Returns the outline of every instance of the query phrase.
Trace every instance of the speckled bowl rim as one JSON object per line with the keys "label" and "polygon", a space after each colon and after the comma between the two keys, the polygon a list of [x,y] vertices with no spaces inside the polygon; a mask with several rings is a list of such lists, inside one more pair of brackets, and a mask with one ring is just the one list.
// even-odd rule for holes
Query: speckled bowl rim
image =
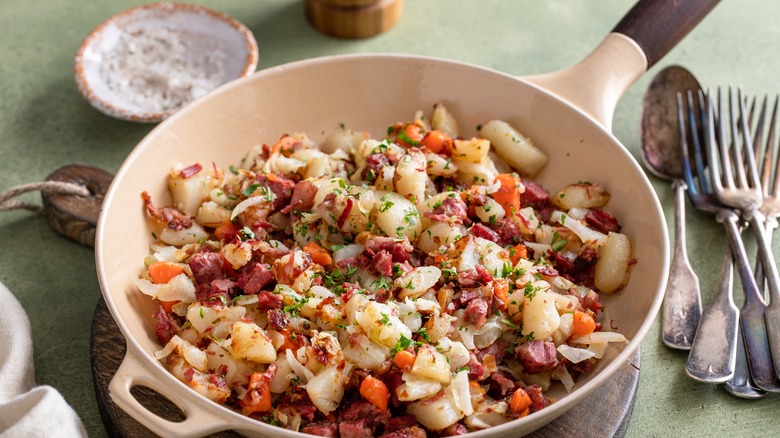
{"label": "speckled bowl rim", "polygon": [[120,21],[141,11],[152,10],[157,10],[172,14],[178,11],[196,12],[201,13],[227,24],[239,32],[243,37],[247,50],[244,66],[240,74],[232,80],[250,75],[256,70],[259,58],[257,42],[252,32],[242,23],[226,14],[204,6],[189,4],[166,2],[161,2],[131,8],[120,12],[108,18],[91,31],[81,44],[75,57],[74,66],[74,73],[77,87],[86,100],[94,107],[105,114],[118,119],[136,122],[156,123],[161,121],[182,108],[178,108],[159,112],[131,110],[117,106],[111,102],[97,96],[92,89],[89,81],[84,73],[85,62],[84,53],[110,24]]}

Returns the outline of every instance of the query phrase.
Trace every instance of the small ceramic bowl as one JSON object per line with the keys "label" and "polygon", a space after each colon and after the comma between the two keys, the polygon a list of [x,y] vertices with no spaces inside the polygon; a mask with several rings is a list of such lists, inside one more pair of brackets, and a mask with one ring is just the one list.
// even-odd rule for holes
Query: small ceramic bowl
{"label": "small ceramic bowl", "polygon": [[107,115],[120,119],[138,122],[159,122],[190,102],[226,83],[254,72],[258,62],[258,50],[255,38],[246,26],[223,13],[197,5],[170,3],[156,3],[126,10],[111,17],[102,23],[86,37],[76,55],[74,69],[78,88],[91,105]]}

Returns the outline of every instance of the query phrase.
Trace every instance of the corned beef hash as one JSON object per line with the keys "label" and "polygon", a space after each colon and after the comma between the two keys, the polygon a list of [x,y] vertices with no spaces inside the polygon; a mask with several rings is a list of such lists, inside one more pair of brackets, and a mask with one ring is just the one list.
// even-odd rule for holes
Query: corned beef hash
{"label": "corned beef hash", "polygon": [[478,137],[461,138],[455,118],[439,103],[427,119],[420,111],[411,121],[391,125],[382,139],[343,128],[318,144],[303,134],[283,135],[275,144],[253,147],[238,167],[221,169],[209,162],[175,166],[168,177],[171,205],[157,207],[146,191],[142,195],[155,240],[136,286],[159,302],[155,334],[163,348],[155,355],[172,374],[201,395],[264,422],[309,434],[336,437],[416,437],[457,435],[494,426],[538,411],[552,402],[544,393],[557,380],[570,391],[578,377],[592,369],[611,343],[627,343],[626,337],[614,331],[598,296],[621,289],[635,260],[617,219],[603,210],[610,193],[596,182],[577,182],[552,193],[530,179],[543,169],[548,157],[507,123],[495,120],[478,127]]}

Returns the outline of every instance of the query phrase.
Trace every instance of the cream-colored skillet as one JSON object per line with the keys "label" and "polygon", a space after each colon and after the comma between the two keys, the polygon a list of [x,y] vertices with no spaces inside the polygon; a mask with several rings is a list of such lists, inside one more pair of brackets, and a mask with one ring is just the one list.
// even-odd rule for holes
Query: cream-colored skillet
{"label": "cream-colored skillet", "polygon": [[[146,189],[160,204],[168,200],[165,178],[173,163],[214,162],[223,169],[238,162],[252,145],[276,140],[284,132],[306,132],[317,141],[341,125],[382,135],[388,124],[407,119],[419,109],[429,111],[436,102],[443,102],[459,121],[465,137],[476,134],[476,126],[492,119],[505,119],[549,155],[549,163],[536,180],[553,191],[576,181],[597,181],[607,187],[612,196],[607,209],[621,220],[638,262],[624,291],[602,298],[614,325],[632,341],[621,349],[617,347],[568,394],[556,387],[548,395],[559,400],[549,407],[516,421],[472,434],[476,437],[523,435],[541,427],[574,406],[618,370],[639,346],[659,310],[669,265],[667,228],[663,212],[651,185],[636,161],[610,132],[612,112],[624,91],[710,11],[717,0],[644,0],[639,2],[591,54],[570,69],[540,76],[521,78],[463,63],[417,56],[370,54],[318,58],[270,68],[227,85],[191,105],[157,126],[125,159],[105,198],[96,235],[97,272],[105,301],[127,341],[127,355],[109,386],[113,400],[133,417],[162,436],[195,436],[230,429],[246,434],[273,437],[301,437],[305,435],[261,423],[205,399],[167,372],[152,354],[160,348],[154,336],[154,303],[135,289],[134,281],[141,271],[151,238],[139,194]],[[170,422],[145,409],[129,392],[135,384],[150,387],[177,404],[188,417],[181,423]]]}

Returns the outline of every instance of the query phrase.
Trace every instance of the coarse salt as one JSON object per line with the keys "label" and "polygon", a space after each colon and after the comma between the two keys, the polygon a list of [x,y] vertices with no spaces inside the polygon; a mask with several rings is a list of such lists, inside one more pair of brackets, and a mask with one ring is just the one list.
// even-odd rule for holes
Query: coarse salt
{"label": "coarse salt", "polygon": [[161,27],[141,29],[130,33],[122,33],[115,45],[101,54],[103,61],[100,68],[100,75],[109,89],[143,111],[154,112],[163,112],[178,109],[221,85],[224,80],[224,53],[218,50],[216,45],[209,47],[208,41],[182,31]]}

